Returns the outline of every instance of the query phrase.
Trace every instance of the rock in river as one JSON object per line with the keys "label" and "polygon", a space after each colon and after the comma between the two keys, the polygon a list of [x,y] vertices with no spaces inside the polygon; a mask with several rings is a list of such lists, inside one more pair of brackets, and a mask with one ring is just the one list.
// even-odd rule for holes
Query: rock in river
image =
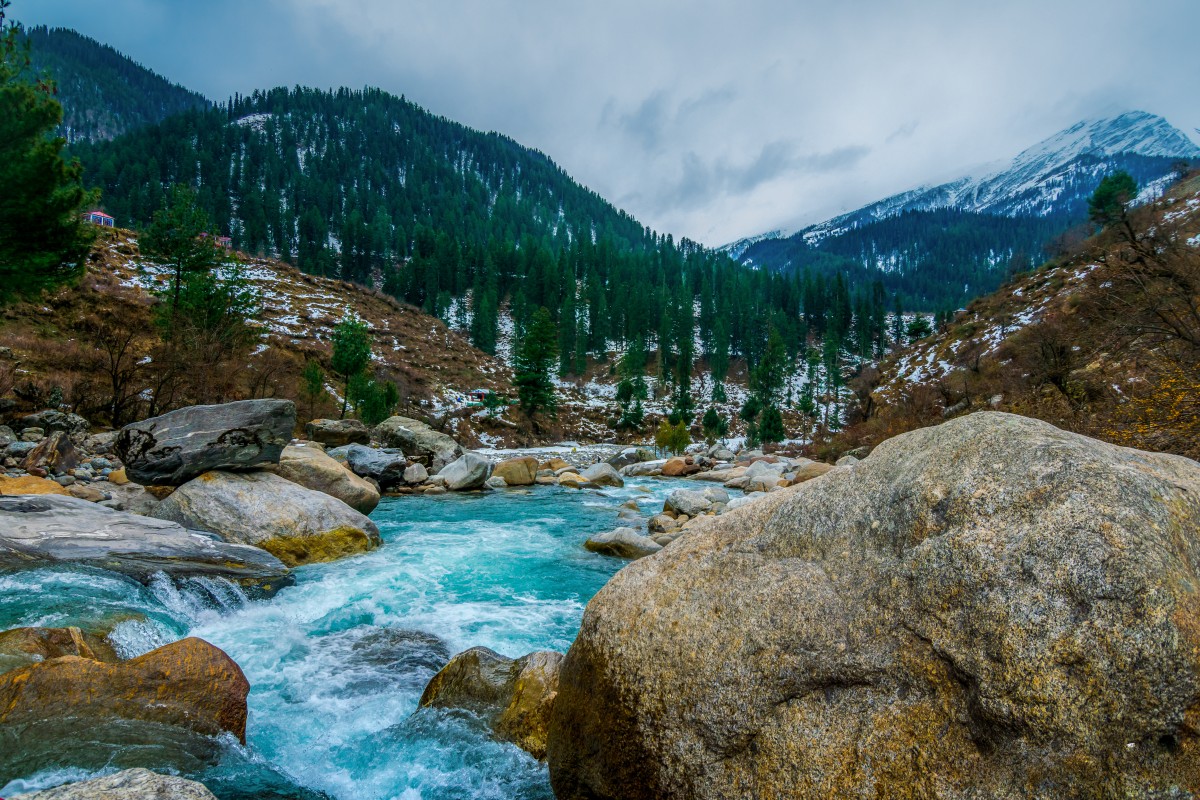
{"label": "rock in river", "polygon": [[57,628],[23,627],[0,632],[0,673],[50,659],[69,655],[112,663],[120,661],[109,643],[103,638],[84,631],[77,627]]}
{"label": "rock in river", "polygon": [[862,463],[772,494],[697,529],[656,556],[623,568],[588,604],[578,637],[563,662],[549,737],[550,777],[559,800],[770,797],[807,798],[1183,798],[1200,785],[1200,465],[1190,459],[1119,448],[1011,414],[979,413],[886,440]]}
{"label": "rock in river", "polygon": [[635,559],[654,554],[663,547],[647,536],[642,535],[632,528],[628,527],[619,527],[613,530],[594,535],[584,542],[584,547],[590,551],[626,559]]}
{"label": "rock in river", "polygon": [[124,573],[146,583],[159,570],[175,577],[216,576],[267,589],[278,586],[289,572],[277,558],[256,547],[227,543],[171,522],[113,510],[75,497],[49,495],[33,497],[0,497],[0,567],[21,568],[59,563],[77,563]]}
{"label": "rock in river", "polygon": [[545,757],[547,727],[556,693],[562,654],[549,651],[540,651],[512,660],[483,647],[476,647],[457,655],[429,682],[420,699],[419,707],[465,708],[481,715],[488,721],[497,737],[515,743],[539,759]]}
{"label": "rock in river", "polygon": [[325,493],[342,501],[362,514],[369,514],[379,503],[380,495],[375,487],[317,447],[292,444],[283,450],[276,472],[281,476],[306,488]]}
{"label": "rock in river", "polygon": [[478,489],[485,484],[491,472],[491,464],[487,459],[473,452],[468,452],[439,471],[437,475],[445,479],[445,485],[448,490],[455,491]]}
{"label": "rock in river", "polygon": [[379,531],[373,522],[341,501],[324,493],[310,490],[277,475],[267,472],[235,473],[211,471],[185,484],[152,509],[153,516],[215,533],[227,542],[238,542],[264,548],[289,566],[332,560],[372,549],[380,543]]}
{"label": "rock in river", "polygon": [[508,486],[529,486],[535,483],[539,466],[537,459],[530,457],[519,457],[502,461],[496,464],[493,470],[493,475],[503,478]]}
{"label": "rock in river", "polygon": [[159,774],[143,768],[134,768],[80,782],[67,784],[50,789],[11,796],[8,800],[216,800],[215,796],[201,783],[174,776]]}
{"label": "rock in river", "polygon": [[289,443],[296,420],[295,405],[289,400],[248,400],[217,405],[188,407],[126,426],[117,438],[115,448],[125,467],[129,478],[140,484],[178,486],[205,472],[216,469],[245,469],[259,465],[277,463],[283,448]]}
{"label": "rock in river", "polygon": [[433,430],[428,424],[409,418],[394,415],[376,427],[375,434],[385,447],[400,448],[405,455],[424,464],[431,472],[436,473],[463,454],[463,449],[451,436]]}
{"label": "rock in river", "polygon": [[0,776],[26,775],[54,768],[94,769],[164,763],[191,770],[217,758],[221,747],[213,737],[228,733],[244,742],[249,684],[238,665],[218,648],[198,638],[188,638],[157,649],[130,661],[107,663],[69,655],[48,660],[0,674]]}
{"label": "rock in river", "polygon": [[617,470],[610,464],[603,462],[599,462],[584,469],[580,474],[584,480],[597,486],[624,487],[624,482]]}

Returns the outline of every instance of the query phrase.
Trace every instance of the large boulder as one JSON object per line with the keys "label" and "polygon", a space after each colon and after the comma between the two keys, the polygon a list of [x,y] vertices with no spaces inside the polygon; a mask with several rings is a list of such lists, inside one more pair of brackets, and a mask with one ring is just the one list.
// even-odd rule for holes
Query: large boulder
{"label": "large boulder", "polygon": [[1200,780],[1200,465],[1186,458],[1122,449],[1014,415],[983,412],[884,441],[866,460],[709,521],[656,556],[623,568],[588,604],[578,637],[563,663],[549,740],[550,773],[558,799],[737,797],[1148,798],[1187,797]]}
{"label": "large boulder", "polygon": [[467,452],[458,459],[442,468],[437,474],[445,480],[445,487],[451,491],[461,491],[482,488],[491,474],[491,464],[485,457],[473,452]]}
{"label": "large boulder", "polygon": [[330,450],[328,454],[331,458],[344,463],[353,473],[361,477],[374,479],[383,488],[389,488],[403,481],[403,477],[408,464],[407,456],[396,450],[383,450],[357,444],[351,444]]}
{"label": "large boulder", "polygon": [[607,463],[617,470],[635,464],[653,460],[655,456],[653,452],[644,448],[634,447],[629,447],[615,454],[607,459]]}
{"label": "large boulder", "polygon": [[[791,481],[792,485],[800,484],[813,479],[833,470],[835,467],[826,463],[820,462],[812,462],[797,468]],[[842,464],[840,459],[838,466],[849,466],[858,461],[856,460],[850,464]]]}
{"label": "large boulder", "polygon": [[605,462],[599,462],[584,469],[580,474],[583,479],[594,485],[612,487],[624,487],[624,482],[617,470],[611,465]]}
{"label": "large boulder", "polygon": [[639,533],[631,527],[619,527],[613,530],[594,535],[585,541],[584,547],[590,551],[605,555],[628,559],[638,559],[658,552],[662,547],[652,539]]}
{"label": "large boulder", "polygon": [[80,415],[53,410],[44,410],[39,412],[22,417],[17,424],[18,428],[39,428],[48,434],[52,432],[62,432],[72,436],[79,436],[87,433],[90,428],[90,423]]}
{"label": "large boulder", "polygon": [[59,628],[22,627],[0,632],[0,673],[59,657],[73,656],[112,663],[120,661],[111,645],[104,639],[75,627]]}
{"label": "large boulder", "polygon": [[318,447],[298,445],[292,445],[283,450],[276,472],[282,477],[314,491],[319,491],[336,498],[363,514],[368,514],[379,504],[380,492],[370,483],[328,455]]}
{"label": "large boulder", "polygon": [[108,718],[151,722],[183,728],[212,737],[228,731],[244,743],[249,683],[236,663],[223,651],[202,639],[188,638],[157,649],[132,660],[113,664],[72,656],[59,657],[0,674],[0,728],[12,729],[57,719],[74,718]]}
{"label": "large boulder", "polygon": [[80,782],[67,784],[44,790],[10,796],[8,800],[216,800],[215,796],[201,783],[176,776],[162,775],[143,768],[134,768]]}
{"label": "large boulder", "polygon": [[386,447],[400,448],[408,457],[424,464],[431,472],[436,473],[463,454],[463,449],[452,437],[434,430],[427,424],[413,419],[400,416],[394,416],[381,423],[375,430],[376,437]]}
{"label": "large boulder", "polygon": [[62,431],[55,431],[39,442],[25,457],[21,466],[26,470],[42,469],[49,473],[60,474],[75,468],[79,462],[79,456],[73,443],[68,434]]}
{"label": "large boulder", "polygon": [[352,419],[315,419],[306,424],[305,429],[308,439],[330,447],[338,447],[350,444],[369,445],[371,438],[370,431],[362,420]]}
{"label": "large boulder", "polygon": [[462,708],[476,712],[487,721],[498,738],[515,743],[539,759],[545,757],[547,729],[556,693],[562,654],[549,651],[538,651],[516,659],[509,659],[486,648],[476,647],[457,655],[429,682],[420,700],[419,707]]}
{"label": "large boulder", "polygon": [[504,479],[508,486],[527,486],[535,483],[539,467],[539,463],[536,458],[528,457],[519,457],[502,461],[496,464],[493,469],[493,475]]}
{"label": "large boulder", "polygon": [[159,571],[175,577],[217,576],[266,590],[277,587],[287,578],[288,570],[276,557],[257,547],[222,542],[207,534],[187,529],[176,523],[117,511],[74,497],[48,495],[42,496],[0,497],[0,568],[22,568],[71,563],[117,571],[147,583]]}
{"label": "large boulder", "polygon": [[707,494],[699,491],[683,489],[678,489],[669,493],[664,502],[664,512],[675,515],[683,514],[693,518],[712,510],[713,502]]}
{"label": "large boulder", "polygon": [[654,476],[661,475],[664,467],[668,461],[664,459],[659,459],[631,464],[620,469],[620,473],[627,477],[631,477]]}
{"label": "large boulder", "polygon": [[322,492],[313,491],[269,472],[237,473],[210,471],[178,488],[152,510],[154,517],[173,521],[185,526],[213,532],[227,542],[236,542],[263,548],[289,566],[332,560],[370,550],[380,543],[379,531],[373,522],[341,501]]}
{"label": "large boulder", "polygon": [[218,405],[186,407],[163,415],[125,426],[115,441],[115,450],[125,466],[129,478],[140,484],[178,486],[207,471],[218,469],[244,469],[260,465],[277,463],[283,448],[289,443],[296,421],[295,405],[289,400],[247,400]]}

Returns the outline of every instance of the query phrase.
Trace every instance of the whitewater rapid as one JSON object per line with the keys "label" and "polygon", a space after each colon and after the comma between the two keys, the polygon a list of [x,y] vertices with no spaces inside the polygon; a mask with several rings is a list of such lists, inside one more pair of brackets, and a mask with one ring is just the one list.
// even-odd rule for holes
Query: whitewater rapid
{"label": "whitewater rapid", "polygon": [[[190,581],[178,588],[163,577],[146,588],[120,576],[95,571],[37,570],[0,576],[0,625],[105,627],[122,656],[130,657],[191,634],[225,649],[239,664],[251,683],[246,747],[224,740],[218,765],[188,772],[222,797],[333,798],[340,800],[447,800],[451,798],[552,798],[545,767],[513,745],[493,741],[479,720],[464,712],[416,709],[424,685],[452,654],[479,644],[513,657],[538,649],[567,650],[577,631],[586,602],[625,562],[589,553],[580,546],[590,534],[615,527],[619,503],[635,498],[648,514],[660,508],[666,488],[652,480],[600,493],[541,487],[481,494],[386,498],[372,515],[383,535],[383,547],[354,558],[296,569],[296,583],[269,600],[253,601],[225,581]],[[0,786],[0,796],[97,773],[95,765],[62,765]],[[98,771],[111,771],[122,764],[112,762]]]}

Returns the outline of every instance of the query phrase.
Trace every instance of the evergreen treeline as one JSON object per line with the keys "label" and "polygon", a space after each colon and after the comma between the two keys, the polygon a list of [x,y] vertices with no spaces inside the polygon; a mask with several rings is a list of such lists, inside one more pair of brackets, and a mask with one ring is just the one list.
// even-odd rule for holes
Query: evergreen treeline
{"label": "evergreen treeline", "polygon": [[609,239],[625,247],[640,247],[649,234],[637,221],[573,181],[547,157],[495,133],[484,134],[429,113],[414,104],[376,89],[327,91],[279,89],[233,99],[218,110],[185,114],[110,142],[75,149],[87,167],[87,178],[103,190],[107,209],[127,226],[143,225],[160,205],[167,187],[177,182],[195,186],[206,210],[240,250],[274,254],[311,272],[367,282],[375,271],[413,254],[434,232],[444,234],[463,247],[533,237],[556,250],[576,239]]}
{"label": "evergreen treeline", "polygon": [[24,37],[31,47],[35,70],[55,81],[58,99],[64,109],[64,119],[58,131],[70,142],[106,140],[186,111],[211,106],[207,99],[148,70],[112,48],[69,29],[40,26],[22,30]]}
{"label": "evergreen treeline", "polygon": [[787,266],[792,269],[843,273],[855,284],[879,279],[889,293],[899,292],[909,298],[912,306],[928,310],[959,307],[975,297],[994,290],[1013,273],[1027,270],[1044,260],[1045,245],[1069,227],[1073,220],[1062,216],[1036,217],[1009,217],[947,209],[928,211],[911,211],[849,230],[810,246],[800,234],[785,240],[767,240],[746,253],[758,264]]}

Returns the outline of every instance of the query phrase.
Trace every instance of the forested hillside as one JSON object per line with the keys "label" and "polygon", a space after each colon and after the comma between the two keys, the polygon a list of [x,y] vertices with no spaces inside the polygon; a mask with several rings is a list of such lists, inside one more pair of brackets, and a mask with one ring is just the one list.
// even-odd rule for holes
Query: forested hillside
{"label": "forested hillside", "polygon": [[500,241],[518,242],[526,237],[558,246],[579,238],[606,238],[625,248],[641,246],[647,234],[639,223],[573,181],[547,157],[499,134],[479,132],[428,112],[407,100],[376,89],[324,91],[300,88],[272,90],[233,100],[218,110],[185,114],[111,143],[79,148],[89,179],[102,189],[109,211],[133,227],[148,222],[171,183],[196,184],[203,205],[240,250],[278,255],[310,272],[366,281],[372,272],[411,254],[426,231],[446,234],[462,247]]}
{"label": "forested hillside", "polygon": [[933,334],[896,351],[875,367],[866,368],[851,382],[855,400],[849,414],[851,425],[840,437],[840,448],[875,444],[895,434],[973,410],[995,408],[1047,420],[1058,426],[1125,445],[1197,457],[1200,453],[1200,174],[1194,172],[1153,203],[1128,209],[1118,204],[1091,216],[1105,228],[1093,237],[1078,241],[1034,271],[1018,274],[996,292],[976,300]]}
{"label": "forested hillside", "polygon": [[188,110],[207,108],[210,102],[199,94],[172,83],[110,47],[70,29],[40,26],[23,30],[31,49],[35,71],[53,80],[65,114],[60,132],[70,142],[106,140]]}
{"label": "forested hillside", "polygon": [[658,360],[663,377],[686,374],[702,351],[722,380],[729,356],[753,359],[764,350],[771,326],[779,330],[792,356],[802,353],[809,338],[832,330],[838,341],[855,339],[854,349],[870,355],[882,349],[884,311],[894,303],[881,286],[866,282],[854,288],[839,276],[796,274],[783,276],[743,269],[723,254],[655,234],[574,181],[545,156],[500,135],[476,132],[381,91],[281,89],[236,99],[220,110],[188,113],[108,143],[77,147],[90,181],[102,188],[106,207],[122,224],[143,225],[162,204],[166,187],[180,182],[196,186],[201,204],[240,250],[277,256],[313,273],[374,285],[470,331],[473,342],[486,352],[495,352],[501,310],[507,307],[520,334],[534,310],[545,305],[558,325],[563,375],[582,375],[589,355],[597,361],[637,340],[664,356]]}
{"label": "forested hillside", "polygon": [[880,280],[889,292],[904,295],[912,307],[927,310],[955,309],[975,297],[993,290],[1012,273],[1027,270],[1044,259],[1046,245],[1080,220],[1062,215],[1043,217],[1009,217],[947,209],[928,211],[912,211],[846,230],[838,235],[812,242],[800,234],[787,239],[767,239],[747,250],[747,259],[752,263],[784,270],[805,270],[847,274],[854,283]]}

